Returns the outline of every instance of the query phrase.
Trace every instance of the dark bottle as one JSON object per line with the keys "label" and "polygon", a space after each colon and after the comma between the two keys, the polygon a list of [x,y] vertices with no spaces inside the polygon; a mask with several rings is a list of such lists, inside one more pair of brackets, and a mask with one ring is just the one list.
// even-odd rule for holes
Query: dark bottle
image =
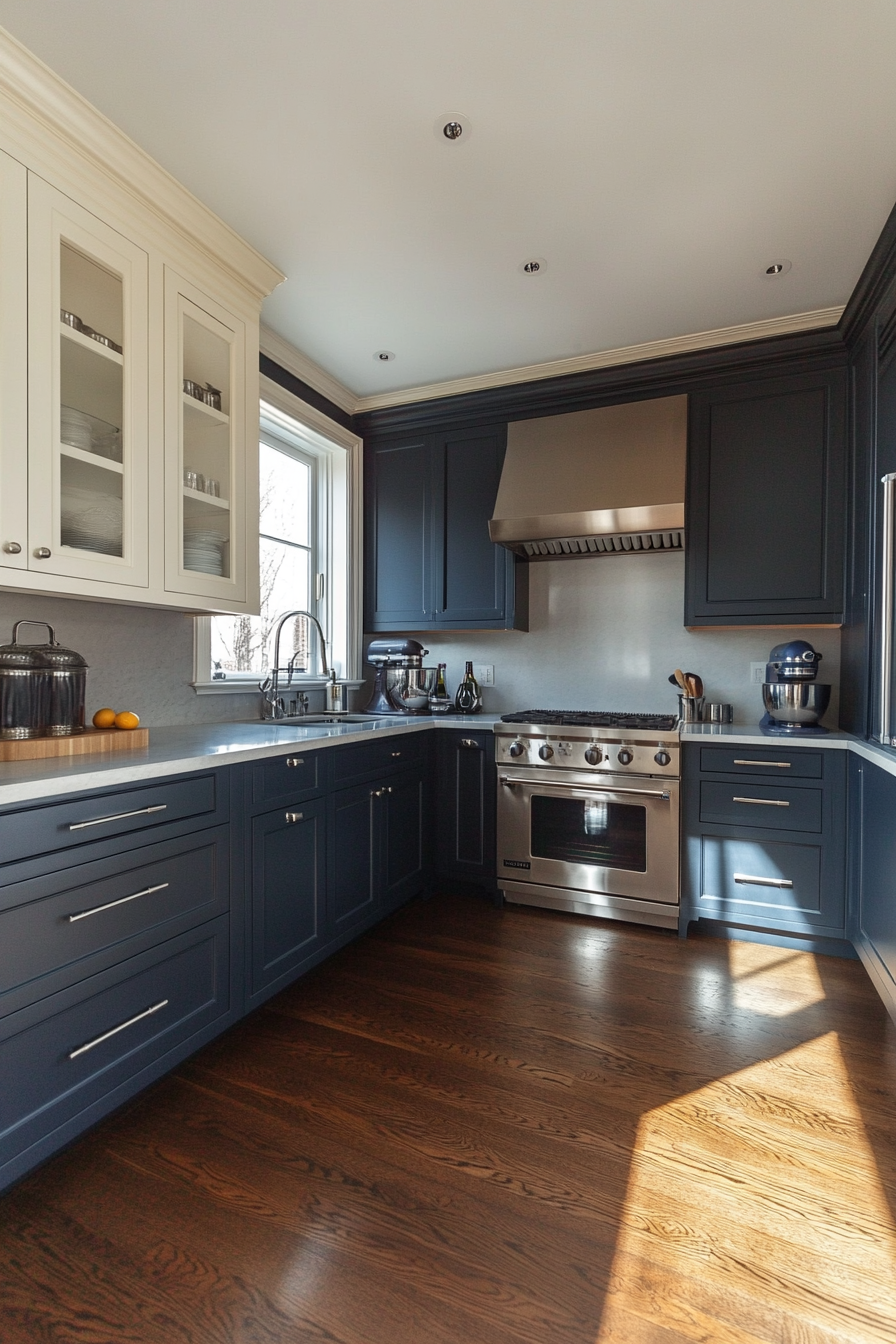
{"label": "dark bottle", "polygon": [[433,698],[441,700],[446,700],[449,698],[445,682],[445,675],[446,663],[439,663],[438,666],[436,684],[433,693]]}
{"label": "dark bottle", "polygon": [[482,707],[482,694],[478,683],[473,674],[473,665],[471,661],[467,661],[465,667],[465,675],[456,693],[455,702],[458,712],[468,714],[480,712]]}

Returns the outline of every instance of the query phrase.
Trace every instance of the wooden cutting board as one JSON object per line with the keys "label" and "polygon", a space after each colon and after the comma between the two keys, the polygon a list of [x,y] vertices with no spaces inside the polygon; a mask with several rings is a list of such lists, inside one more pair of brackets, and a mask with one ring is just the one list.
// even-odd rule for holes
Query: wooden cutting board
{"label": "wooden cutting board", "polygon": [[149,728],[139,728],[131,730],[112,729],[98,729],[90,727],[82,733],[69,736],[0,741],[0,762],[73,756],[92,753],[108,754],[117,751],[144,747],[149,745]]}

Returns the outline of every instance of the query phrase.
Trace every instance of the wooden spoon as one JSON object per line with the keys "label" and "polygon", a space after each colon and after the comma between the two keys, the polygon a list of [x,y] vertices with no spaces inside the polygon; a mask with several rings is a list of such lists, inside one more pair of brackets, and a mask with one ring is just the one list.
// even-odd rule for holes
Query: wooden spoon
{"label": "wooden spoon", "polygon": [[690,695],[685,675],[678,667],[673,674],[676,682],[683,691],[685,695]]}

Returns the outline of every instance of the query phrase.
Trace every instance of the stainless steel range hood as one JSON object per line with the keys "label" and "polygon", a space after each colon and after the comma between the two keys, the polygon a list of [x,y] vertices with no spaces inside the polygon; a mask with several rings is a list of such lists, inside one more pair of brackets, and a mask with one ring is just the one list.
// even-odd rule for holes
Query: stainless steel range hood
{"label": "stainless steel range hood", "polygon": [[490,531],[491,540],[529,559],[683,549],[684,503],[687,420],[687,396],[675,396],[511,423],[508,427],[507,449]]}

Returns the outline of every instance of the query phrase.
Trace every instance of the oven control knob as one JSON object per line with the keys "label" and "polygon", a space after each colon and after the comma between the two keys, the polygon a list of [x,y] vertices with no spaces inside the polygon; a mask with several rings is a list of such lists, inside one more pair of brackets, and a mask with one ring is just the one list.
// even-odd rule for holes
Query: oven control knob
{"label": "oven control knob", "polygon": [[549,760],[554,754],[553,749],[550,745],[544,744],[539,749],[539,756],[544,760]]}
{"label": "oven control knob", "polygon": [[603,754],[599,747],[591,746],[584,751],[584,759],[590,765],[594,766],[600,763],[603,758]]}
{"label": "oven control knob", "polygon": [[513,759],[523,754],[526,748],[524,743],[515,740],[509,747],[509,754]]}
{"label": "oven control knob", "polygon": [[623,747],[619,752],[617,758],[620,763],[624,765],[627,765],[631,763],[633,759],[633,753],[628,749]]}
{"label": "oven control knob", "polygon": [[671,762],[671,757],[668,751],[661,749],[655,755],[654,759],[657,764],[661,766],[666,766]]}

